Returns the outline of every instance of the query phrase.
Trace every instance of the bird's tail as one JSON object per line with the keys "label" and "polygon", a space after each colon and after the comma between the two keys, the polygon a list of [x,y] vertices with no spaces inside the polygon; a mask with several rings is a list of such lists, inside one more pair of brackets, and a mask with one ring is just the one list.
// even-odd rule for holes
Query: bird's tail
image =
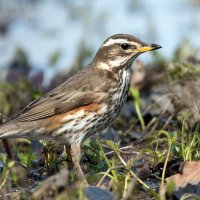
{"label": "bird's tail", "polygon": [[14,138],[18,137],[21,130],[20,129],[18,125],[12,121],[8,122],[7,122],[1,125],[0,126],[0,139],[7,138]]}

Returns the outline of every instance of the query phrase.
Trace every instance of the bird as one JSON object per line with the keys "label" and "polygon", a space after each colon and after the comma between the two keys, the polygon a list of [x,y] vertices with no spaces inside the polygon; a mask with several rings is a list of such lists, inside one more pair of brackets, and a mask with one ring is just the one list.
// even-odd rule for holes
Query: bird
{"label": "bird", "polygon": [[131,35],[125,34],[115,34],[104,41],[103,43],[90,63],[70,78],[43,96],[30,103],[10,120],[4,123],[0,127],[0,139],[19,138],[25,138],[35,140],[48,140],[67,145],[78,177],[82,180],[85,178],[83,171],[80,165],[81,146],[85,139],[105,129],[118,115],[128,95],[131,79],[132,65],[135,59],[141,54],[145,52],[160,49],[162,46],[155,44],[148,44]]}

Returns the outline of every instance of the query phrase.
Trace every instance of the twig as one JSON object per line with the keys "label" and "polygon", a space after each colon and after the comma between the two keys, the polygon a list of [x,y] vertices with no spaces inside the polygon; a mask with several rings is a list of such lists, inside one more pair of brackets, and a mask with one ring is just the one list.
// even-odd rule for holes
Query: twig
{"label": "twig", "polygon": [[125,177],[124,189],[122,197],[123,197],[127,196],[128,186],[128,181],[130,178],[130,172],[128,171],[127,175]]}
{"label": "twig", "polygon": [[96,185],[96,187],[99,187],[102,183],[103,181],[110,172],[111,170],[111,168],[108,168],[108,169],[100,180]]}
{"label": "twig", "polygon": [[127,169],[128,169],[133,177],[141,184],[147,189],[149,190],[151,188],[141,180],[133,171],[128,168],[127,164],[123,159],[119,153],[117,153],[117,155],[122,163],[126,168]]}
{"label": "twig", "polygon": [[122,200],[129,200],[132,192],[135,187],[136,181],[136,179],[134,178],[132,178],[131,183],[129,185],[126,195],[122,197]]}

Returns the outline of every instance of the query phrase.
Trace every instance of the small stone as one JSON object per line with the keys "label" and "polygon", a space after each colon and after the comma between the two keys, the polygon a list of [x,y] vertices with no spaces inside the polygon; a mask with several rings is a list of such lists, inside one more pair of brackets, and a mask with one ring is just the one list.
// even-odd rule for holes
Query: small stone
{"label": "small stone", "polygon": [[97,200],[95,199],[102,200],[113,200],[114,198],[114,194],[111,192],[105,189],[103,189],[95,187],[87,187],[85,190],[86,197],[90,200]]}

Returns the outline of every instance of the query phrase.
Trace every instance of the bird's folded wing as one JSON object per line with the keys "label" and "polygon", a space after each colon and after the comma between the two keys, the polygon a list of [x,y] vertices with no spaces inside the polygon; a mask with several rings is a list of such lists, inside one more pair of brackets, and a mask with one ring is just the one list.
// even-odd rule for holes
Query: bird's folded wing
{"label": "bird's folded wing", "polygon": [[80,93],[73,94],[67,93],[69,94],[61,96],[63,95],[58,94],[54,96],[53,96],[51,92],[49,95],[45,95],[45,96],[31,103],[20,112],[14,119],[16,121],[24,122],[38,120],[50,117],[54,115],[60,114],[71,111],[72,110],[78,108],[82,106],[88,105],[94,102],[96,100],[95,99],[91,93],[86,93],[82,92]]}
{"label": "bird's folded wing", "polygon": [[22,122],[38,120],[50,117],[54,115],[60,114],[71,111],[74,109],[91,104],[95,102],[99,96],[98,91],[95,89],[103,84],[104,84],[99,74],[89,67],[82,70],[78,73],[42,97],[32,102],[19,113],[14,118],[15,121],[20,121]]}

